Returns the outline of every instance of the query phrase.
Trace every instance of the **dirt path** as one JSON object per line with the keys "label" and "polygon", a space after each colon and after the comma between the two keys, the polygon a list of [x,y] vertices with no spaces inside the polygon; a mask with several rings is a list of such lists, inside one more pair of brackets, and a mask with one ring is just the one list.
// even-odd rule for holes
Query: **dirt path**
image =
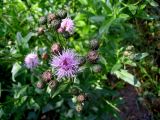
{"label": "dirt path", "polygon": [[138,100],[138,94],[134,87],[133,87],[130,85],[126,85],[126,87],[119,91],[121,97],[123,97],[124,101],[124,105],[123,103],[120,107],[121,112],[120,115],[122,119],[123,120],[152,120],[151,114],[150,114],[146,108],[143,107],[145,106],[140,105],[137,100]]}

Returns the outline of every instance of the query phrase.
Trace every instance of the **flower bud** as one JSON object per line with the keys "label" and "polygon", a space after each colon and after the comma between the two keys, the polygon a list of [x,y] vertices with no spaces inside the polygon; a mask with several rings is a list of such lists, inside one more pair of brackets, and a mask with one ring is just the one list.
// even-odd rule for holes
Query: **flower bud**
{"label": "flower bud", "polygon": [[77,96],[77,101],[80,102],[84,102],[85,100],[85,95],[81,94]]}
{"label": "flower bud", "polygon": [[83,106],[80,104],[79,103],[76,107],[76,111],[79,112],[81,112],[83,110]]}
{"label": "flower bud", "polygon": [[44,82],[49,82],[52,78],[52,73],[49,71],[45,71],[42,75],[42,80],[44,80]]}
{"label": "flower bud", "polygon": [[40,25],[43,25],[47,23],[47,19],[46,16],[42,16],[44,17],[40,17],[39,21]]}
{"label": "flower bud", "polygon": [[55,29],[56,30],[59,28],[61,23],[60,20],[52,20],[51,23],[51,27]]}
{"label": "flower bud", "polygon": [[97,50],[99,48],[99,44],[98,40],[94,39],[90,41],[90,46],[92,50]]}
{"label": "flower bud", "polygon": [[58,82],[55,80],[51,80],[48,85],[49,85],[50,88],[53,89],[57,87]]}
{"label": "flower bud", "polygon": [[99,57],[98,53],[96,52],[98,51],[90,51],[87,56],[88,61],[90,61],[92,63],[96,63]]}
{"label": "flower bud", "polygon": [[56,18],[55,14],[51,13],[49,13],[47,17],[48,23],[51,23],[51,21],[56,19]]}
{"label": "flower bud", "polygon": [[134,50],[134,46],[132,45],[128,46],[127,46],[126,50],[129,51],[130,51]]}
{"label": "flower bud", "polygon": [[51,52],[54,54],[56,54],[61,53],[62,49],[59,43],[54,43],[51,48]]}
{"label": "flower bud", "polygon": [[93,72],[98,73],[102,71],[102,69],[101,65],[94,65],[92,68]]}
{"label": "flower bud", "polygon": [[124,50],[123,55],[127,57],[128,56],[130,56],[130,52],[129,51],[125,51]]}
{"label": "flower bud", "polygon": [[37,88],[42,89],[44,87],[44,83],[42,81],[38,81],[36,85]]}
{"label": "flower bud", "polygon": [[63,19],[67,17],[67,12],[64,10],[58,10],[56,14],[57,17],[61,19]]}

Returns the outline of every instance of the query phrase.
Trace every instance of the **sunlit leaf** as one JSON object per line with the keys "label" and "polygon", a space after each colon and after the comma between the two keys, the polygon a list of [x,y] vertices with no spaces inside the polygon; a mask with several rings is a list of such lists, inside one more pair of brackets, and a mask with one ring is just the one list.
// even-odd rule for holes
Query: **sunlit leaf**
{"label": "sunlit leaf", "polygon": [[120,71],[115,71],[114,74],[119,78],[130,84],[134,86],[139,87],[141,86],[141,83],[134,77],[136,76],[134,76],[126,71],[126,70],[121,69]]}
{"label": "sunlit leaf", "polygon": [[16,80],[15,79],[16,75],[21,68],[21,65],[20,64],[16,62],[13,66],[12,69],[11,74],[12,72],[12,79],[15,83]]}

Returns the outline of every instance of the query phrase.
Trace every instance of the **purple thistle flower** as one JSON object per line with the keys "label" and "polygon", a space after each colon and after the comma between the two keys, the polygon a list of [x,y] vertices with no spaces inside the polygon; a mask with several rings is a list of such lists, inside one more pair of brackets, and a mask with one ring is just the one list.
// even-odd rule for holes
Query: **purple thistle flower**
{"label": "purple thistle flower", "polygon": [[74,25],[73,20],[70,19],[70,18],[66,18],[62,20],[61,25],[59,30],[63,30],[70,33],[71,35],[73,33]]}
{"label": "purple thistle flower", "polygon": [[28,69],[32,69],[37,66],[38,66],[39,62],[38,57],[38,55],[34,53],[31,53],[26,56],[24,62],[25,60],[25,64]]}
{"label": "purple thistle flower", "polygon": [[74,77],[74,75],[78,72],[78,68],[79,62],[77,58],[77,56],[75,52],[72,50],[68,49],[61,52],[63,53],[58,55],[60,56],[55,56],[53,57],[51,62],[51,66],[55,69],[56,73],[55,73],[58,77],[58,79],[60,79],[64,77]]}

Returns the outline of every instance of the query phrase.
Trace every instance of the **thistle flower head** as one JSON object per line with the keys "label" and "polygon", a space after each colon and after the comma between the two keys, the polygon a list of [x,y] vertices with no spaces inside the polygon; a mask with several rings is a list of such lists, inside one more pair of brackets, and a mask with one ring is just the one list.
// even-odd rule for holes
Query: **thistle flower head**
{"label": "thistle flower head", "polygon": [[49,71],[45,71],[44,73],[43,71],[42,78],[45,82],[46,82],[50,81],[52,77],[52,73]]}
{"label": "thistle flower head", "polygon": [[28,69],[32,69],[36,67],[36,65],[37,67],[39,63],[38,56],[38,55],[34,53],[31,53],[26,56],[24,62],[25,60],[25,64]]}
{"label": "thistle flower head", "polygon": [[66,19],[62,19],[61,25],[60,28],[67,32],[69,32],[71,34],[73,32],[74,26],[73,20],[72,20],[69,18],[64,18]]}
{"label": "thistle flower head", "polygon": [[58,79],[60,79],[64,77],[74,77],[74,75],[78,72],[78,68],[79,62],[77,58],[77,56],[75,52],[72,50],[69,49],[62,51],[62,54],[60,54],[57,56],[53,56],[51,63],[51,66],[55,69],[56,73],[55,73],[58,77]]}

